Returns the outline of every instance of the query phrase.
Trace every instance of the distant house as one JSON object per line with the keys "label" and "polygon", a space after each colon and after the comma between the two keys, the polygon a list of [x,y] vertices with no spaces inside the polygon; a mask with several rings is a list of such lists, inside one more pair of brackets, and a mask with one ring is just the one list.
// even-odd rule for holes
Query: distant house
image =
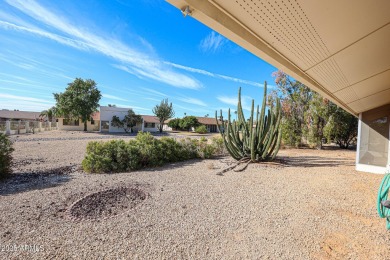
{"label": "distant house", "polygon": [[12,110],[2,109],[0,112],[0,133],[4,133],[8,135],[29,133],[33,133],[45,131],[56,130],[58,125],[55,123],[47,122],[47,116],[41,116],[41,112],[37,112],[23,111]]}
{"label": "distant house", "polygon": [[173,119],[169,119],[165,121],[164,122],[163,127],[163,131],[173,131],[173,129],[172,128],[168,126],[168,123]]}
{"label": "distant house", "polygon": [[[195,117],[197,118],[199,123],[206,126],[208,132],[214,133],[215,132],[219,132],[215,118],[211,117]],[[171,119],[164,121],[164,125],[163,130],[166,131],[170,131],[174,130],[172,128],[168,126],[168,124]],[[221,126],[222,121],[218,121]],[[195,131],[194,127],[190,130]]]}
{"label": "distant house", "polygon": [[158,132],[159,130],[159,128],[158,128],[160,124],[159,119],[155,116],[146,115],[142,115],[143,122],[142,125],[143,126],[142,131],[153,132]]}
{"label": "distant house", "polygon": [[[84,129],[84,124],[81,119],[75,120],[62,117],[58,117],[60,118],[57,118],[58,125],[58,129],[60,130],[77,131],[83,131]],[[87,127],[88,131],[99,131],[100,129],[100,112],[96,112],[91,115],[90,120],[87,121]]]}
{"label": "distant house", "polygon": [[[123,128],[120,128],[112,126],[111,123],[113,116],[117,116],[121,120],[127,115],[129,108],[103,106],[100,107],[100,132],[125,132]],[[159,121],[157,117],[148,115],[141,115],[142,119],[142,122],[137,124],[132,130],[136,132],[141,131],[154,132],[158,132]]]}
{"label": "distant house", "polygon": [[[218,129],[216,119],[212,117],[197,117],[199,123],[206,126],[208,132],[219,132]],[[220,120],[219,122],[220,126],[222,122]]]}
{"label": "distant house", "polygon": [[14,120],[17,121],[21,120],[24,121],[45,121],[46,117],[42,116],[40,116],[41,112],[20,111],[18,111],[3,109],[1,110],[0,111],[0,121]]}

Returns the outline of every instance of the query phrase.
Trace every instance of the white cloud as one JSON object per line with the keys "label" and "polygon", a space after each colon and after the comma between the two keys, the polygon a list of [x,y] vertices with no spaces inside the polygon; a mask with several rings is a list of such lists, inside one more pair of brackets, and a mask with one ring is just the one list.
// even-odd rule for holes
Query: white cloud
{"label": "white cloud", "polygon": [[151,109],[149,108],[140,107],[136,106],[131,106],[131,109],[132,107],[135,111],[139,110],[150,111],[151,113]]}
{"label": "white cloud", "polygon": [[60,43],[80,49],[87,48],[101,53],[118,61],[120,61],[127,65],[120,69],[128,68],[127,72],[142,77],[144,77],[165,83],[169,85],[181,88],[198,89],[203,86],[198,81],[186,75],[178,73],[173,71],[157,58],[153,58],[146,54],[136,50],[114,39],[106,37],[101,37],[81,28],[81,26],[74,26],[65,18],[55,14],[32,0],[27,1],[15,0],[6,0],[7,3],[18,9],[27,15],[43,23],[47,26],[51,27],[71,37],[70,40],[68,38],[50,33],[29,28],[20,28],[16,25],[8,25],[9,29],[20,30],[24,30],[28,32],[54,40]]}
{"label": "white cloud", "polygon": [[0,21],[0,27],[1,27],[8,30],[12,30],[34,34],[38,36],[47,38],[55,41],[59,43],[83,50],[87,50],[90,49],[86,43],[65,37],[61,36],[51,33],[38,29],[34,29],[16,25],[8,22],[2,21]]}
{"label": "white cloud", "polygon": [[210,52],[214,53],[221,49],[221,48],[224,44],[228,42],[228,40],[224,37],[223,36],[212,31],[210,34],[209,34],[201,41],[199,46],[202,51],[205,52]]}
{"label": "white cloud", "polygon": [[[167,64],[173,67],[187,71],[204,75],[216,78],[218,78],[226,80],[253,86],[260,87],[264,87],[264,84],[259,83],[251,81],[233,77],[228,76],[210,72],[205,70],[189,67],[169,62],[164,62]],[[269,89],[271,88],[275,88],[274,86],[270,85],[267,84],[267,88]]]}
{"label": "white cloud", "polygon": [[232,97],[222,96],[218,96],[217,99],[222,102],[226,104],[227,104],[231,105],[236,106],[238,102],[237,101],[237,97]]}
{"label": "white cloud", "polygon": [[158,102],[162,102],[161,101],[160,99],[153,98],[147,97],[149,98],[145,98],[145,99],[154,101]]}
{"label": "white cloud", "polygon": [[207,104],[201,100],[195,98],[185,97],[177,97],[175,98],[183,102],[196,105],[201,106],[205,106],[206,108]]}
{"label": "white cloud", "polygon": [[103,97],[109,99],[123,101],[127,102],[128,100],[112,95],[106,94],[102,94]]}
{"label": "white cloud", "polygon": [[[185,110],[183,112],[189,111],[197,113],[201,112],[204,113],[210,112],[208,110],[204,109],[197,109],[199,108],[195,109],[186,107],[176,104],[173,104],[174,110],[177,106],[178,107]],[[188,112],[187,115],[190,115]]]}
{"label": "white cloud", "polygon": [[51,105],[44,103],[40,103],[28,101],[24,101],[23,103],[15,103],[15,101],[9,100],[4,100],[4,101],[0,99],[1,107],[1,109],[7,109],[12,110],[17,109],[23,111],[42,111],[51,107],[53,105]]}
{"label": "white cloud", "polygon": [[[71,80],[75,80],[73,78],[63,74],[64,73],[52,71],[41,69],[42,65],[44,66],[46,65],[42,64],[39,66],[36,64],[40,62],[38,62],[27,58],[22,57],[16,58],[16,55],[12,54],[12,59],[15,59],[13,60],[7,58],[0,54],[0,60],[4,61],[15,66],[26,70],[33,71],[39,73],[48,77],[57,78],[59,77]],[[56,69],[57,71],[61,71],[62,70]],[[28,60],[31,63],[27,63]],[[52,67],[50,66],[45,66],[48,67]]]}
{"label": "white cloud", "polygon": [[[19,85],[32,87],[29,89],[40,89],[48,91],[50,91],[54,89],[51,87],[46,87],[38,83],[34,84],[21,82],[9,80],[6,80],[0,79],[0,83],[1,82],[8,84],[7,83],[12,86],[15,85]],[[25,89],[18,89],[21,91],[25,91]]]}
{"label": "white cloud", "polygon": [[[234,106],[233,107],[233,109],[237,109],[237,107],[238,101],[237,96],[231,97],[233,96],[218,96],[217,99],[223,103]],[[251,110],[251,104],[252,98],[248,96],[242,96],[241,99],[241,104],[243,109],[249,111]]]}
{"label": "white cloud", "polygon": [[0,98],[3,98],[9,100],[17,100],[26,101],[37,102],[41,103],[54,104],[52,101],[48,101],[43,99],[29,97],[21,96],[12,95],[8,94],[4,94],[0,93]]}
{"label": "white cloud", "polygon": [[49,108],[54,105],[54,102],[39,98],[34,98],[30,97],[13,95],[9,94],[0,93],[0,99],[1,109],[11,109],[11,110],[15,109],[31,111],[41,111],[45,109]]}
{"label": "white cloud", "polygon": [[9,78],[13,78],[19,80],[32,83],[39,83],[34,81],[33,81],[29,79],[23,77],[10,74],[0,72],[0,75],[2,75]]}
{"label": "white cloud", "polygon": [[122,104],[116,104],[115,103],[116,107],[125,108],[129,108],[133,109],[136,113],[140,113],[138,112],[139,110],[146,111],[151,111],[151,109],[137,106]]}
{"label": "white cloud", "polygon": [[166,97],[167,95],[163,93],[149,88],[141,87],[142,90],[143,88],[143,90],[155,95],[160,96]]}
{"label": "white cloud", "polygon": [[[184,70],[190,72],[259,87],[263,87],[263,85],[255,82],[210,72],[173,63],[167,61],[163,61],[156,57],[154,49],[145,39],[139,37],[143,46],[147,46],[148,51],[153,53],[152,56],[137,50],[114,39],[107,37],[102,37],[92,33],[84,29],[80,26],[74,26],[64,17],[62,17],[50,11],[33,0],[26,1],[16,0],[5,0],[11,5],[38,21],[44,23],[45,27],[50,27],[59,31],[67,36],[57,34],[43,30],[23,21],[19,18],[8,14],[6,15],[0,13],[0,19],[5,19],[9,21],[0,21],[0,27],[7,29],[33,34],[40,37],[44,37],[65,45],[84,51],[95,51],[112,58],[123,64],[112,66],[127,72],[140,78],[147,78],[162,82],[169,85],[180,88],[195,89],[202,88],[202,84],[197,80],[187,75],[176,72],[172,68]],[[219,34],[212,32],[202,42],[202,46],[216,52],[227,40]],[[17,66],[32,70],[34,66],[30,64],[22,63]],[[65,78],[74,79],[63,75],[57,75]]]}
{"label": "white cloud", "polygon": [[146,77],[146,78],[150,78],[158,81],[162,81],[166,83],[169,82],[170,85],[175,86],[180,88],[197,89],[201,87],[201,83],[196,80],[184,75],[177,73],[173,72],[169,72],[159,69],[151,69],[151,71],[147,71],[133,67],[129,66],[113,64],[112,66],[118,69],[122,70],[138,77],[142,79]]}
{"label": "white cloud", "polygon": [[[188,75],[178,72],[182,70],[187,72],[199,74],[258,87],[263,87],[263,85],[255,82],[214,73],[205,70],[188,67],[159,59],[155,53],[154,47],[145,40],[141,39],[142,43],[150,53],[145,53],[112,38],[98,35],[91,32],[81,25],[73,25],[68,19],[49,10],[33,0],[24,1],[20,0],[5,0],[11,5],[37,21],[43,23],[42,28],[38,28],[31,24],[9,14],[0,13],[0,18],[7,21],[0,21],[0,28],[33,34],[39,37],[44,37],[52,40],[64,45],[84,51],[95,51],[112,58],[118,62],[114,67],[141,78],[146,78],[155,80],[178,88],[197,89],[203,88],[201,82]],[[213,32],[202,41],[202,45],[212,51],[217,51],[227,40],[221,36]],[[61,77],[72,80],[74,79],[63,74],[44,71],[39,69],[39,64],[22,62],[22,60],[14,65],[38,72],[50,77]],[[143,89],[151,95],[165,97],[168,95],[157,91]],[[205,106],[204,102],[197,100],[190,100],[191,104]],[[137,95],[143,96],[143,93],[134,93]]]}

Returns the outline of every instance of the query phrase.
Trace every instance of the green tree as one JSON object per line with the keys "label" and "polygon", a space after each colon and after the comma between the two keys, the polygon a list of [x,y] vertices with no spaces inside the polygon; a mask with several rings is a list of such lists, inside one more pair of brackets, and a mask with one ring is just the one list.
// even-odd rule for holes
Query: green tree
{"label": "green tree", "polygon": [[132,128],[138,124],[136,123],[142,123],[142,116],[137,114],[131,109],[129,109],[128,112],[128,114],[124,117],[123,122],[123,124],[125,132],[127,132],[130,130],[132,133],[133,131],[133,129]]}
{"label": "green tree", "polygon": [[181,129],[190,130],[192,126],[194,128],[200,125],[197,118],[194,116],[185,116],[187,117],[182,118],[180,122],[180,127]]}
{"label": "green tree", "polygon": [[174,117],[175,113],[173,109],[172,103],[168,104],[168,99],[166,99],[161,101],[160,105],[156,105],[152,110],[156,117],[159,118],[159,124],[160,122],[159,128],[159,132],[162,133],[163,127],[164,122],[169,119],[173,117]]}
{"label": "green tree", "polygon": [[350,114],[341,108],[334,104],[331,104],[332,109],[332,113],[324,129],[325,134],[328,139],[333,141],[338,144],[340,148],[348,149],[351,143],[355,142],[358,132],[358,120],[355,116]]}
{"label": "green tree", "polygon": [[296,146],[300,145],[305,132],[307,132],[305,121],[305,113],[309,108],[313,93],[310,89],[300,82],[292,79],[288,75],[281,71],[278,71],[272,74],[275,78],[275,82],[278,88],[277,90],[273,91],[269,97],[269,102],[274,103],[277,97],[280,99],[282,112],[282,119],[281,126],[283,134],[282,137],[284,143],[289,145]]}
{"label": "green tree", "polygon": [[358,121],[355,117],[333,103],[308,88],[298,81],[293,80],[283,72],[279,71],[274,73],[275,79],[278,89],[273,92],[269,102],[273,103],[276,97],[281,97],[283,119],[282,120],[283,140],[285,144],[297,146],[301,145],[302,140],[307,140],[309,144],[315,146],[320,150],[322,147],[322,140],[326,137],[328,141],[332,140],[342,148],[348,148],[351,143],[356,139],[357,133],[357,127]]}
{"label": "green tree", "polygon": [[201,134],[206,134],[208,132],[206,127],[205,125],[201,125],[197,127],[196,126],[195,132]]}
{"label": "green tree", "polygon": [[48,121],[50,122],[54,121],[53,120],[56,116],[57,110],[55,106],[52,107],[46,110],[43,110],[40,115],[40,117],[47,117]]}
{"label": "green tree", "polygon": [[171,127],[171,128],[177,130],[175,129],[180,129],[180,123],[181,119],[177,118],[173,119],[172,119],[168,122],[168,126]]}
{"label": "green tree", "polygon": [[72,83],[69,83],[64,93],[55,93],[53,94],[56,101],[56,106],[60,114],[68,118],[74,119],[76,120],[81,119],[84,124],[84,131],[87,131],[87,122],[90,118],[92,113],[97,111],[97,109],[99,106],[99,101],[101,97],[101,92],[97,89],[95,81],[90,79],[84,80],[80,78],[76,78]]}
{"label": "green tree", "polygon": [[306,126],[304,129],[309,143],[313,144],[317,149],[322,149],[323,141],[325,136],[324,129],[327,123],[332,112],[331,105],[333,104],[325,98],[324,98],[317,93],[313,91],[311,100],[309,102],[309,107],[305,114],[305,118]]}
{"label": "green tree", "polygon": [[119,128],[123,128],[124,126],[124,124],[122,120],[121,121],[119,117],[114,115],[112,118],[111,122],[111,126]]}
{"label": "green tree", "polygon": [[111,126],[122,128],[124,129],[126,133],[131,132],[133,132],[133,127],[136,126],[137,123],[141,123],[142,121],[142,116],[137,114],[131,109],[129,109],[127,115],[125,116],[123,120],[120,120],[118,116],[113,116],[112,120],[111,121]]}

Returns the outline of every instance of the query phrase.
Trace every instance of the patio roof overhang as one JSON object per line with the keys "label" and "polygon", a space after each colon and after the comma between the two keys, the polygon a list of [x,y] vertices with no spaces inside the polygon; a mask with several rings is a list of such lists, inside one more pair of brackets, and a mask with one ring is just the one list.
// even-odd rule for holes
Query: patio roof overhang
{"label": "patio roof overhang", "polygon": [[274,1],[248,0],[166,0],[184,12],[187,6],[191,16],[267,62],[282,70],[355,115],[390,103],[390,0],[369,1],[365,0],[344,1],[336,0],[319,1],[305,0],[280,0]]}

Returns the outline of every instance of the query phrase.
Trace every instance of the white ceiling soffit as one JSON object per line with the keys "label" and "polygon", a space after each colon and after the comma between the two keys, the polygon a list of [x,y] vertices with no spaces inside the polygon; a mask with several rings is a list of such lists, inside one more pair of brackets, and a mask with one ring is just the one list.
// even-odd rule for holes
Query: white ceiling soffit
{"label": "white ceiling soffit", "polygon": [[166,0],[180,9],[190,6],[191,16],[278,68],[340,105],[350,112],[356,114],[390,103],[390,0],[328,0],[324,1],[302,0],[276,0],[272,1],[252,0]]}

